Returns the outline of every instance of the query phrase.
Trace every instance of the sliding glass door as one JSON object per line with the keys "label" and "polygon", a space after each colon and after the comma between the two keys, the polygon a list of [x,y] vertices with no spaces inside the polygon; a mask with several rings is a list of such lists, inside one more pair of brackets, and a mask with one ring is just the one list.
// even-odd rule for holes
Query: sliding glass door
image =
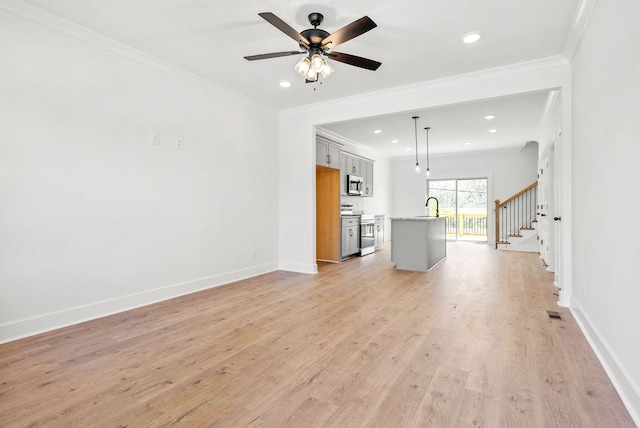
{"label": "sliding glass door", "polygon": [[[472,179],[427,180],[427,197],[436,197],[439,202],[439,215],[447,217],[447,239],[458,240],[487,241],[487,214],[488,210],[487,187],[488,183],[486,178]],[[430,199],[426,215],[436,215],[436,202]]]}

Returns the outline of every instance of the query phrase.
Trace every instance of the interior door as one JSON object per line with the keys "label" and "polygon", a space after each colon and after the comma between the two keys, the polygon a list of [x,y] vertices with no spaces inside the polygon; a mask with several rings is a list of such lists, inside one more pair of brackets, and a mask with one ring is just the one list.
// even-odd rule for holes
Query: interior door
{"label": "interior door", "polygon": [[539,229],[539,249],[540,255],[547,265],[547,269],[553,272],[555,268],[555,251],[553,216],[553,204],[554,169],[553,165],[554,155],[554,148],[552,144],[545,153],[540,163],[539,188],[537,218]]}
{"label": "interior door", "polygon": [[561,214],[562,206],[562,134],[558,131],[554,145],[553,170],[553,187],[554,219],[559,219],[554,222],[554,237],[553,241],[554,257],[554,282],[557,287],[561,288],[562,259],[563,243],[563,227]]}

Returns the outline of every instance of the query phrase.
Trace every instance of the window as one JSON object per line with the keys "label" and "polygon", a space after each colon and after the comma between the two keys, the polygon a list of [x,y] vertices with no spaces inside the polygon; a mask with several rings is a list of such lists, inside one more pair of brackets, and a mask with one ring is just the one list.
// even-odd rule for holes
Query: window
{"label": "window", "polygon": [[[484,178],[469,179],[427,180],[427,198],[432,196],[437,198],[439,202],[439,214],[446,217],[447,239],[452,240],[487,241],[487,228],[488,196],[487,192],[488,180]],[[426,210],[426,215],[436,215],[436,204],[431,200]]]}

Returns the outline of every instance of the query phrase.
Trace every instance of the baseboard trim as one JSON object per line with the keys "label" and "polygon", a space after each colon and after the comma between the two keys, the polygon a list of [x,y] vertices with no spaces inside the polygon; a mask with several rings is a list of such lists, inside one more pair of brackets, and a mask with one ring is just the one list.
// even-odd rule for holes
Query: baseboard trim
{"label": "baseboard trim", "polygon": [[281,270],[299,273],[308,274],[317,274],[318,272],[316,263],[301,263],[293,262],[281,261],[279,265],[279,270]]}
{"label": "baseboard trim", "polygon": [[65,327],[148,305],[173,298],[253,277],[278,270],[277,262],[262,265],[240,270],[170,285],[138,293],[76,307],[31,318],[0,325],[0,344],[9,342]]}
{"label": "baseboard trim", "polygon": [[598,331],[593,325],[577,301],[573,299],[570,309],[579,326],[604,369],[630,415],[636,425],[640,427],[640,388],[635,385],[627,371],[620,363],[618,359],[607,344]]}
{"label": "baseboard trim", "polygon": [[506,251],[513,251],[528,252],[532,252],[536,253],[538,252],[537,248],[529,247],[523,247],[521,246],[513,248],[510,248],[508,244],[503,247],[498,246],[498,249]]}

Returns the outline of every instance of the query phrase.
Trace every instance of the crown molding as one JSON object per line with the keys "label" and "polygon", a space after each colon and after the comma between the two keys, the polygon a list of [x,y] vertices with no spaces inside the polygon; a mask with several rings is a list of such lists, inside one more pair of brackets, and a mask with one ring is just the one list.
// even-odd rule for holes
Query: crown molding
{"label": "crown molding", "polygon": [[598,0],[581,0],[575,14],[573,22],[566,39],[563,47],[562,54],[571,64],[584,34],[585,33]]}
{"label": "crown molding", "polygon": [[433,89],[438,89],[469,84],[475,84],[505,77],[521,75],[540,71],[569,66],[568,60],[562,55],[555,56],[481,70],[473,72],[396,87],[343,98],[281,110],[281,116],[304,114],[312,114],[316,112],[338,107],[347,107],[361,103],[373,103],[393,97],[410,95]]}
{"label": "crown molding", "polygon": [[[529,144],[538,143],[534,141],[527,141],[520,146],[512,147],[491,149],[477,150],[461,151],[442,153],[429,153],[429,159],[440,158],[450,158],[470,156],[474,156],[491,155],[504,153],[509,154],[522,152]],[[415,155],[404,155],[400,156],[395,156],[390,158],[391,161],[415,160]],[[418,158],[426,158],[426,154],[421,154]]]}
{"label": "crown molding", "polygon": [[[390,159],[387,155],[361,143],[324,128],[320,126],[316,126],[316,135],[333,142],[343,146],[347,145],[348,146],[356,147],[366,152],[376,156],[376,159]],[[368,160],[372,160],[363,156],[357,155],[355,156],[361,157]]]}
{"label": "crown molding", "polygon": [[348,144],[352,145],[356,145],[361,144],[353,140],[343,136],[339,134],[324,128],[320,126],[316,126],[316,135],[324,138],[338,144],[343,145]]}
{"label": "crown molding", "polygon": [[0,4],[0,10],[10,14],[90,44],[99,48],[188,83],[213,92],[217,94],[264,111],[271,114],[278,114],[279,110],[271,106],[259,102],[208,79],[153,56],[54,14],[19,0],[3,0]]}

